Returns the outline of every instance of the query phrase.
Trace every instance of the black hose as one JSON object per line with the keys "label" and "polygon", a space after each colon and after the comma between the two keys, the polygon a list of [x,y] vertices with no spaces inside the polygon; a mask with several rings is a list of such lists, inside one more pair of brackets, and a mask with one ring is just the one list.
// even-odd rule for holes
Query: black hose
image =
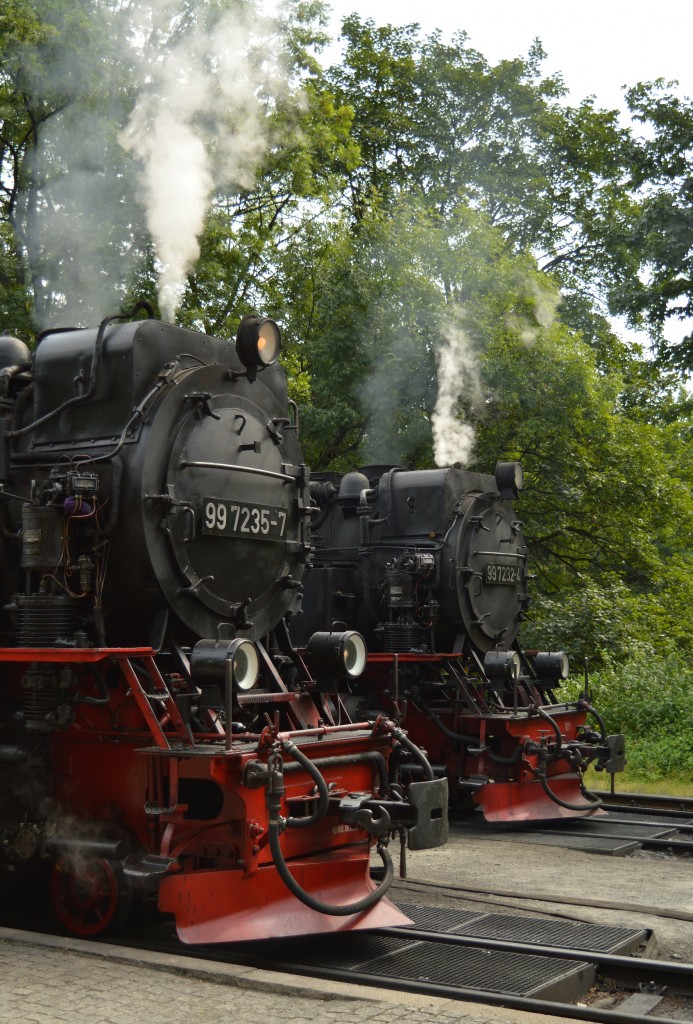
{"label": "black hose", "polygon": [[289,890],[305,905],[319,913],[331,916],[348,916],[361,913],[369,909],[377,903],[389,889],[394,879],[394,867],[386,847],[378,842],[377,848],[385,868],[385,874],[379,886],[362,899],[352,904],[338,905],[325,903],[305,891],[294,878],[290,872],[282,853],[279,838],[279,819],[273,820],[270,816],[269,827],[269,844],[275,866],[281,879]]}
{"label": "black hose", "polygon": [[606,743],[607,735],[605,723],[602,717],[588,701],[584,700],[577,701],[577,707],[585,711],[596,719],[600,730],[600,738],[602,743]]}
{"label": "black hose", "polygon": [[[270,849],[277,872],[286,886],[303,904],[320,913],[330,916],[348,916],[361,913],[375,905],[386,894],[394,879],[394,867],[386,847],[380,841],[376,847],[386,870],[380,885],[363,898],[353,904],[339,905],[328,904],[316,898],[303,889],[290,872],[281,849],[280,836],[283,827],[303,827],[307,824],[313,824],[323,816],[320,812],[323,801],[323,793],[328,796],[327,786],[319,772],[289,739],[282,741],[282,748],[294,757],[310,774],[315,780],[320,794],[319,808],[310,817],[297,819],[290,817],[284,820],[280,815],[282,798],[285,792],[283,767],[271,767],[267,776],[268,835]],[[322,783],[317,783],[319,775]]]}
{"label": "black hose", "polygon": [[[457,733],[452,730],[417,696],[416,704],[421,707],[425,714],[442,733],[450,739],[461,742],[467,746],[473,746],[479,742],[479,737],[469,734]],[[486,752],[490,760],[496,763],[508,765],[512,765],[518,762],[523,754],[523,746],[518,746],[512,754],[506,756],[487,750]]]}
{"label": "black hose", "polygon": [[[340,767],[357,763],[373,763],[378,773],[380,790],[382,795],[394,799],[398,799],[398,794],[392,792],[391,783],[388,778],[386,761],[383,755],[378,751],[362,751],[357,754],[339,755],[315,759],[309,762],[313,766],[318,769]],[[284,773],[300,768],[299,764],[289,763],[284,765]]]}
{"label": "black hose", "polygon": [[434,781],[435,777],[433,770],[422,750],[410,740],[404,731],[395,726],[391,731],[394,738],[411,753],[424,769],[424,774],[427,780]]}
{"label": "black hose", "polygon": [[582,791],[587,801],[588,799],[591,806],[587,808],[583,805],[572,804],[558,797],[549,787],[545,771],[545,767],[547,758],[547,754],[544,750],[539,756],[541,768],[532,769],[539,780],[543,790],[550,799],[557,804],[569,810],[578,811],[582,811],[596,809],[602,806],[603,802],[600,798],[594,797],[583,786]]}
{"label": "black hose", "polygon": [[110,698],[110,694],[108,686],[100,671],[94,669],[93,672],[95,683],[100,693],[100,697],[91,697],[76,693],[74,700],[74,704],[83,704],[93,706],[103,706],[108,705]]}
{"label": "black hose", "polygon": [[421,707],[425,714],[442,733],[449,739],[460,742],[466,745],[475,745],[478,741],[478,737],[470,734],[458,733],[450,729],[434,711],[417,695],[414,700],[417,706]]}
{"label": "black hose", "polygon": [[299,749],[291,740],[286,739],[282,741],[282,747],[285,753],[290,754],[308,773],[315,782],[318,792],[318,805],[313,813],[304,817],[287,817],[286,822],[286,827],[295,828],[304,828],[311,827],[319,822],[327,812],[329,804],[329,791],[324,778],[318,768]]}
{"label": "black hose", "polygon": [[560,728],[553,718],[544,709],[537,705],[533,709],[542,719],[548,722],[554,731],[556,738],[556,743],[554,749],[549,757],[549,760],[553,760],[557,759],[561,752],[562,742],[562,736]]}
{"label": "black hose", "polygon": [[511,755],[503,755],[497,754],[489,750],[487,752],[490,760],[496,763],[507,765],[514,765],[520,761],[524,753],[524,749],[522,745],[519,745]]}

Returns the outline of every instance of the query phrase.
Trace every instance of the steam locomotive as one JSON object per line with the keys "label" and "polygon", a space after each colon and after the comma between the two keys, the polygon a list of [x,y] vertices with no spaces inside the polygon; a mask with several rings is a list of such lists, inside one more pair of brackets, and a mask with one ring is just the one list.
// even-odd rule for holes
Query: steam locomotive
{"label": "steam locomotive", "polygon": [[[239,327],[236,345],[161,322],[149,316],[108,317],[97,328],[46,331],[32,354],[18,338],[0,337],[0,663],[0,876],[30,887],[47,866],[51,903],[65,928],[86,937],[117,927],[137,902],[155,901],[161,911],[174,915],[179,937],[187,943],[230,941],[408,922],[385,896],[394,875],[389,840],[414,850],[444,843],[447,827],[447,786],[398,724],[386,715],[352,719],[340,694],[366,665],[365,642],[355,630],[318,632],[304,658],[291,643],[287,622],[300,608],[303,570],[311,554],[309,472],[301,460],[296,413],[279,366],[280,332],[273,320],[247,316]],[[371,880],[369,865],[372,846],[384,864],[380,885]],[[404,766],[421,769],[402,782]]]}
{"label": "steam locomotive", "polygon": [[601,814],[598,801],[585,789],[583,775],[590,763],[610,774],[623,769],[626,760],[622,735],[608,736],[600,716],[589,700],[588,678],[581,699],[566,704],[555,693],[569,673],[568,657],[564,651],[525,651],[517,639],[529,603],[527,546],[512,504],[523,484],[521,465],[500,462],[492,476],[453,468],[417,471],[393,466],[372,466],[346,474],[314,473],[309,486],[317,511],[312,528],[315,555],[305,580],[303,612],[294,631],[298,643],[309,648],[312,631],[353,628],[365,636],[369,649],[367,670],[351,684],[347,705],[357,717],[377,711],[405,724],[411,737],[426,750],[436,775],[449,778],[451,804],[459,809],[479,807],[488,821],[525,821]]}

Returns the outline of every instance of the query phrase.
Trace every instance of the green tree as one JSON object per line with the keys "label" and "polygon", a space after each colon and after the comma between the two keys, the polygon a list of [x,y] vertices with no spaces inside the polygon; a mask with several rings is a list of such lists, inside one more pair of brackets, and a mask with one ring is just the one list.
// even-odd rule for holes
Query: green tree
{"label": "green tree", "polygon": [[[670,91],[666,83],[661,81],[640,84],[627,91],[627,102],[634,120],[643,124],[643,137],[634,139],[628,149],[631,173],[630,185],[638,201],[624,227],[623,239],[636,256],[640,273],[615,279],[612,286],[611,302],[613,310],[626,314],[632,323],[650,329],[661,355],[678,367],[689,370],[693,367],[693,334],[688,330],[693,313],[693,172],[691,166],[691,150],[693,146],[693,102]],[[685,337],[668,341],[666,331],[673,323]]]}

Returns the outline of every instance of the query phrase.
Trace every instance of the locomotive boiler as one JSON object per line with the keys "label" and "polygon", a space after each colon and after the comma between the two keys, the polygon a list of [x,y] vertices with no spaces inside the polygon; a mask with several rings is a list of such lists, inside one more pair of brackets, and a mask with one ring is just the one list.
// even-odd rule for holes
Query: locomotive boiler
{"label": "locomotive boiler", "polygon": [[569,672],[565,651],[524,651],[517,640],[529,602],[527,547],[512,503],[523,483],[519,463],[499,463],[493,476],[453,468],[426,470],[374,466],[346,474],[314,473],[310,486],[317,513],[313,523],[315,554],[305,582],[303,610],[294,633],[310,650],[310,634],[317,630],[355,628],[367,639],[369,650],[367,671],[353,682],[347,703],[357,715],[376,709],[406,724],[411,737],[425,748],[437,774],[449,779],[451,803],[458,808],[479,806],[489,821],[517,821],[599,814],[599,802],[586,791],[582,778],[589,763],[613,773],[625,765],[622,736],[606,736],[603,721],[589,702],[587,687],[579,701],[565,703],[555,693]]}
{"label": "locomotive boiler", "polygon": [[[415,850],[445,840],[447,792],[423,754],[395,721],[384,715],[350,719],[339,693],[365,666],[365,641],[354,631],[311,637],[315,653],[301,657],[290,641],[288,622],[301,606],[303,571],[311,553],[309,473],[301,458],[297,419],[279,363],[280,332],[272,320],[247,316],[234,344],[152,319],[132,319],[138,308],[125,317],[109,317],[95,330],[54,330],[41,335],[33,356],[18,339],[0,337],[0,584],[3,592],[0,646],[0,874],[27,886],[49,866],[51,903],[66,929],[89,936],[117,926],[140,899],[174,916],[178,933],[185,942],[215,942],[399,923],[408,920],[384,897],[394,873],[388,846],[391,837]],[[383,862],[383,880],[376,886],[368,871],[372,846]],[[419,765],[420,772],[401,783],[403,766]]]}

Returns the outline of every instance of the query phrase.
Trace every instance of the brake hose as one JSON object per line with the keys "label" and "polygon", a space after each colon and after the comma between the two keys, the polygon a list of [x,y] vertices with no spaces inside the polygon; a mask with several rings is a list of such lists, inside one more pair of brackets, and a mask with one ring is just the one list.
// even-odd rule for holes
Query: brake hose
{"label": "brake hose", "polygon": [[562,741],[562,736],[560,728],[551,715],[548,714],[542,707],[535,705],[532,709],[544,720],[548,722],[554,731],[556,738],[556,744],[548,760],[556,760],[561,753]]}
{"label": "brake hose", "polygon": [[391,729],[391,733],[399,742],[406,749],[411,753],[423,768],[425,777],[429,781],[435,781],[435,776],[432,767],[421,749],[412,742],[403,730],[393,724]]}
{"label": "brake hose", "polygon": [[529,765],[530,768],[538,779],[546,795],[555,803],[569,810],[577,811],[581,811],[597,809],[603,805],[601,798],[594,797],[581,785],[582,791],[589,803],[587,808],[583,805],[576,805],[564,800],[556,795],[549,787],[546,775],[545,768],[548,757],[548,752],[542,749],[539,753],[540,767],[536,769]]}
{"label": "brake hose", "polygon": [[314,765],[290,739],[284,739],[281,744],[284,751],[292,756],[307,772],[315,782],[318,793],[318,805],[313,813],[304,817],[287,817],[286,822],[286,827],[299,828],[306,828],[317,824],[327,813],[329,802],[329,791],[323,775]]}
{"label": "brake hose", "polygon": [[[415,702],[439,730],[449,739],[463,743],[467,748],[479,742],[480,738],[471,734],[457,733],[449,728],[432,709],[428,707],[418,695]],[[498,754],[488,749],[486,752],[490,760],[495,763],[510,765],[517,763],[523,755],[523,746],[518,746],[511,755],[504,755]]]}
{"label": "brake hose", "polygon": [[602,717],[592,705],[587,700],[578,700],[575,706],[579,709],[584,710],[595,718],[599,726],[601,743],[605,743],[607,738],[606,726]]}
{"label": "brake hose", "polygon": [[[291,873],[281,850],[280,835],[282,824],[280,813],[282,796],[284,792],[283,771],[272,767],[268,773],[267,798],[269,815],[268,826],[269,846],[277,872],[288,889],[305,905],[319,913],[331,916],[348,916],[362,913],[376,904],[389,889],[394,879],[394,867],[387,848],[382,842],[378,842],[377,849],[386,871],[380,885],[363,898],[355,903],[342,905],[328,904],[314,897],[301,887]],[[287,818],[284,824],[294,828],[296,821],[304,822],[310,819]],[[286,747],[292,741],[283,741],[282,746]],[[296,748],[290,752],[295,757],[298,752]],[[315,774],[311,771],[311,777],[315,778]]]}

